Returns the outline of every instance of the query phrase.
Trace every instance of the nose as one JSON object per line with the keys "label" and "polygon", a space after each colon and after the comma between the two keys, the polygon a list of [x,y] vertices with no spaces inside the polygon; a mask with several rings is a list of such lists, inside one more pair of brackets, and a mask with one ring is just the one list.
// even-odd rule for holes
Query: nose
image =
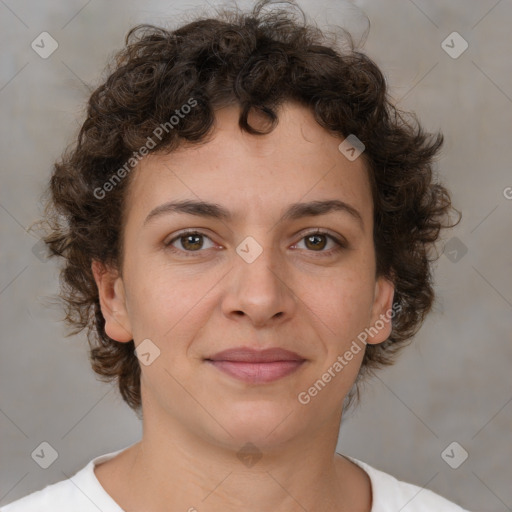
{"label": "nose", "polygon": [[233,270],[228,274],[228,287],[223,299],[222,308],[224,314],[233,318],[243,318],[252,323],[254,327],[274,326],[278,323],[286,322],[294,315],[297,305],[297,298],[292,289],[293,285],[291,278],[277,252],[270,247],[265,247],[259,255],[252,261],[236,254]]}

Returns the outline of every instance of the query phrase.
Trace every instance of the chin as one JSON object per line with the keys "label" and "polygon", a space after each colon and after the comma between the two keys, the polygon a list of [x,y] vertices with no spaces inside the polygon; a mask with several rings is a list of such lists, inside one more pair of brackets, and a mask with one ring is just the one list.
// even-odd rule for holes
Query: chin
{"label": "chin", "polygon": [[216,417],[231,435],[231,437],[224,432],[223,439],[233,447],[240,447],[249,442],[261,449],[270,449],[286,442],[299,435],[304,428],[303,412],[297,403],[292,400],[288,403],[274,399],[272,400],[263,400],[245,401],[237,403],[231,403],[229,407],[223,408]]}

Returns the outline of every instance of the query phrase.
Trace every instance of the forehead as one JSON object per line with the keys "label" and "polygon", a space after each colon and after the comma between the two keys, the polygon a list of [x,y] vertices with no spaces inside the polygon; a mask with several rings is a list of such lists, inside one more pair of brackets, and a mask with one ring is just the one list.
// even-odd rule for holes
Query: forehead
{"label": "forehead", "polygon": [[[238,124],[239,107],[228,107],[217,111],[213,133],[207,142],[200,145],[184,145],[169,154],[151,154],[136,167],[129,189],[128,218],[135,217],[139,219],[157,206],[175,199],[201,200],[224,205],[233,213],[233,219],[257,217],[257,222],[272,222],[282,211],[282,207],[291,203],[328,199],[339,199],[350,204],[360,211],[366,225],[370,224],[373,210],[369,180],[365,164],[361,157],[351,162],[337,149],[343,138],[330,133],[319,125],[308,108],[288,102],[277,112],[279,121],[276,127],[266,135],[253,135],[241,130]],[[265,127],[263,118],[253,114],[248,123],[257,128]]]}

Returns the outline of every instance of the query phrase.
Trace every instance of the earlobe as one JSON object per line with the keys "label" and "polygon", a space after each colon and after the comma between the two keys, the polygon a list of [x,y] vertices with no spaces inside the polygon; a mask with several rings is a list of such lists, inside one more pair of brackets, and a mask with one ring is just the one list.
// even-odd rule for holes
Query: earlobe
{"label": "earlobe", "polygon": [[126,299],[123,281],[117,270],[111,268],[98,261],[93,260],[91,267],[98,290],[101,310],[105,321],[105,331],[108,336],[113,339],[120,342],[127,342],[133,339],[132,331],[126,306]]}
{"label": "earlobe", "polygon": [[393,307],[394,289],[394,285],[392,281],[387,278],[381,276],[377,280],[375,288],[374,301],[372,312],[371,324],[368,330],[368,334],[367,343],[372,344],[376,344],[384,342],[390,336],[392,328],[392,320],[394,313]]}

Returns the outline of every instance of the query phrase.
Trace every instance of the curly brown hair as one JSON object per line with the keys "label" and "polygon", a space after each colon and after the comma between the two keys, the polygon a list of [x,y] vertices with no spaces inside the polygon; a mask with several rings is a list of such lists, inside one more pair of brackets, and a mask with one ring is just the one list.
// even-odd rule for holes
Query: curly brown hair
{"label": "curly brown hair", "polygon": [[[92,259],[121,270],[123,260],[123,220],[127,187],[131,176],[118,180],[108,189],[108,198],[104,199],[105,184],[146,144],[156,127],[166,124],[179,107],[192,98],[198,103],[172,129],[167,129],[149,152],[171,152],[183,142],[203,144],[214,127],[215,110],[227,105],[239,105],[239,127],[254,136],[271,132],[279,120],[275,112],[284,101],[297,101],[312,111],[319,125],[342,138],[354,133],[366,147],[362,157],[369,173],[374,204],[374,238],[378,276],[386,276],[395,284],[394,305],[399,305],[399,313],[393,319],[391,336],[384,343],[366,346],[361,372],[349,396],[359,398],[360,376],[384,365],[392,365],[395,353],[416,334],[434,300],[431,263],[440,256],[432,251],[442,228],[455,226],[460,221],[460,213],[452,207],[449,192],[434,178],[433,160],[444,140],[442,134],[426,134],[414,114],[401,112],[388,97],[385,79],[376,64],[354,46],[347,33],[348,48],[341,49],[330,36],[309,22],[302,11],[292,3],[294,13],[302,13],[302,21],[296,19],[288,8],[266,10],[269,0],[259,1],[251,11],[223,10],[218,16],[196,19],[174,30],[138,24],[126,36],[126,46],[114,57],[105,82],[89,96],[87,116],[76,141],[54,166],[43,223],[45,241],[52,254],[63,257],[64,267],[61,270],[61,299],[65,302],[66,320],[75,334],[87,328],[92,368],[106,381],[117,381],[123,400],[138,414],[141,411],[140,368],[133,342],[119,343],[108,336],[91,267]],[[248,115],[253,108],[269,120],[269,130],[258,131],[248,123]],[[459,213],[459,219],[451,225],[451,210]]]}

